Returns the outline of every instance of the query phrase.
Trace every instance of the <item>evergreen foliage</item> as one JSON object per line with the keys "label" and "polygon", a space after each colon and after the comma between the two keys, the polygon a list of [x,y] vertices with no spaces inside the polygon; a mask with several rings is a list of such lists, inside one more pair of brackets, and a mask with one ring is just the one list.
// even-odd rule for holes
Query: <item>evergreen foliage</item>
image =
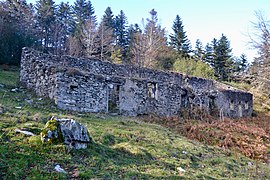
{"label": "evergreen foliage", "polygon": [[170,36],[170,44],[177,53],[183,57],[187,57],[191,56],[188,54],[192,52],[191,47],[190,41],[188,39],[184,30],[184,26],[182,21],[179,15],[177,15],[173,23],[173,27],[172,28],[173,32]]}
{"label": "evergreen foliage", "polygon": [[29,46],[30,47],[36,45],[37,39],[37,34],[34,23],[33,24],[34,19],[33,6],[28,5],[25,0],[10,0],[6,1],[0,2],[0,64],[5,64],[18,65],[21,55],[22,48],[25,46]]}
{"label": "evergreen foliage", "polygon": [[76,0],[72,9],[74,23],[73,32],[69,39],[69,54],[75,56],[79,57],[84,56],[90,57],[94,56],[92,55],[97,53],[94,46],[94,41],[96,41],[97,23],[96,17],[94,14],[95,12],[93,7],[90,1],[82,0]]}
{"label": "evergreen foliage", "polygon": [[85,22],[90,19],[96,19],[95,15],[93,14],[95,13],[94,8],[91,3],[90,1],[82,0],[76,0],[74,3],[73,9],[73,13],[75,24],[75,25],[74,29],[75,33],[80,33],[80,29]]}
{"label": "evergreen foliage", "polygon": [[237,72],[243,72],[247,70],[248,66],[248,62],[247,58],[245,54],[241,54],[239,58],[235,58],[234,65],[234,71]]}
{"label": "evergreen foliage", "polygon": [[214,53],[215,53],[216,57],[214,60],[214,64],[215,64],[214,68],[215,72],[215,76],[220,80],[224,81],[229,80],[229,79],[231,75],[233,62],[232,59],[231,51],[232,51],[230,47],[230,43],[227,38],[223,33],[218,43]]}
{"label": "evergreen foliage", "polygon": [[203,60],[204,53],[205,53],[203,49],[203,45],[201,41],[198,39],[196,41],[194,53],[194,57],[197,59]]}
{"label": "evergreen foliage", "polygon": [[240,69],[241,71],[245,71],[246,70],[248,66],[248,62],[247,57],[245,54],[241,54],[240,59]]}
{"label": "evergreen foliage", "polygon": [[212,41],[211,44],[207,44],[205,48],[205,54],[203,58],[203,60],[207,63],[213,68],[215,75],[215,77],[219,80],[223,81],[227,81],[231,80],[231,78],[233,70],[233,61],[231,53],[232,49],[230,47],[230,43],[226,36],[223,33],[221,37],[218,41],[215,37]]}
{"label": "evergreen foliage", "polygon": [[128,29],[127,32],[128,30],[127,38],[128,44],[127,61],[129,63],[138,64],[139,60],[138,59],[140,53],[140,49],[138,48],[137,48],[139,43],[138,43],[137,39],[141,37],[142,31],[139,26],[138,24],[131,24]]}
{"label": "evergreen foliage", "polygon": [[74,26],[74,22],[72,16],[71,7],[68,3],[64,3],[62,2],[59,6],[56,12],[56,22],[53,26],[54,32],[54,54],[61,55],[66,54],[67,52],[67,46],[69,34],[72,32],[72,26]]}
{"label": "evergreen foliage", "polygon": [[115,40],[116,44],[115,51],[116,52],[120,50],[122,61],[126,58],[127,55],[126,55],[128,47],[128,42],[127,35],[128,37],[127,26],[127,18],[124,13],[123,10],[121,10],[119,15],[116,16],[114,22],[114,26]]}
{"label": "evergreen foliage", "polygon": [[55,22],[56,16],[56,7],[54,2],[52,1],[54,0],[38,0],[36,6],[36,12],[37,10],[36,16],[37,24],[40,28],[40,38],[39,40],[44,50],[48,51],[49,47],[52,47],[53,41],[53,36],[52,38],[53,31],[53,27],[52,27]]}
{"label": "evergreen foliage", "polygon": [[[210,66],[214,71],[215,76],[218,80],[225,81],[229,81],[233,73],[237,71],[244,71],[247,66],[246,56],[242,56],[238,59],[233,59],[231,52],[230,43],[226,36],[222,34],[220,39],[215,38],[203,48],[202,42],[198,39],[194,50],[191,49],[191,44],[187,37],[182,20],[179,15],[176,16],[172,27],[173,33],[169,35],[170,42],[168,42],[165,29],[159,24],[158,13],[154,8],[149,12],[150,16],[142,21],[141,25],[137,24],[129,25],[125,14],[122,9],[119,14],[114,16],[111,7],[107,7],[99,23],[93,6],[90,0],[76,0],[72,6],[63,2],[58,5],[52,0],[38,0],[35,6],[27,4],[26,0],[7,0],[0,3],[0,64],[19,64],[21,53],[21,47],[28,46],[53,54],[60,55],[70,55],[78,57],[92,57],[117,63],[130,63],[140,67],[156,68],[166,70],[172,70],[177,59],[185,59],[197,61],[202,61]],[[199,67],[200,66],[202,62],[198,62]]]}
{"label": "evergreen foliage", "polygon": [[114,24],[115,24],[113,16],[114,16],[112,11],[110,7],[107,7],[98,28],[98,40],[99,54],[100,54],[98,57],[103,60],[104,59],[110,60],[112,56],[113,45],[115,37],[114,34]]}

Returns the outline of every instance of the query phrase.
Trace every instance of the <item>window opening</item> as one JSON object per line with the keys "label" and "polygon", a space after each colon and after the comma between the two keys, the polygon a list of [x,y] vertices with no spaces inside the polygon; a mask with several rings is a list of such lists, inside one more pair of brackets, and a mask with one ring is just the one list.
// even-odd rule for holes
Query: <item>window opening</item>
{"label": "window opening", "polygon": [[245,101],[245,110],[248,110],[249,108],[249,106],[248,101]]}
{"label": "window opening", "polygon": [[157,94],[158,90],[157,83],[150,82],[148,83],[147,84],[147,93],[148,97],[152,99],[156,99],[157,101],[158,97]]}
{"label": "window opening", "polygon": [[75,90],[78,88],[78,85],[71,84],[70,86],[70,90],[74,91]]}
{"label": "window opening", "polygon": [[181,106],[183,107],[187,107],[188,105],[188,97],[186,93],[185,95],[181,95]]}
{"label": "window opening", "polygon": [[211,97],[213,96],[209,97],[209,108],[210,110],[214,110],[215,108],[215,97]]}
{"label": "window opening", "polygon": [[230,103],[229,107],[230,105],[230,110],[234,110],[234,101],[232,100],[231,99]]}
{"label": "window opening", "polygon": [[239,117],[243,117],[242,104],[240,100],[238,104]]}

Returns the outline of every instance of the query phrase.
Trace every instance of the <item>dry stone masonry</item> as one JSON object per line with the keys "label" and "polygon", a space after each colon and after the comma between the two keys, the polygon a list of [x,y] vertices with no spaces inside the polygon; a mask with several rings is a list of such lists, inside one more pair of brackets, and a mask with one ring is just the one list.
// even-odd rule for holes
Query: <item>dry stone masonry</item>
{"label": "dry stone masonry", "polygon": [[195,77],[189,77],[182,74],[135,67],[130,65],[118,65],[105,61],[94,59],[75,58],[68,56],[56,56],[43,53],[25,47],[22,54],[20,77],[20,81],[27,87],[35,91],[37,95],[49,97],[54,100],[57,106],[62,109],[83,112],[94,112],[115,113],[124,115],[133,116],[148,114],[153,114],[161,116],[171,116],[179,114],[186,109],[193,109],[197,108],[210,114],[214,114],[220,116],[235,118],[251,116],[252,112],[252,94],[232,88],[220,83],[211,80]]}

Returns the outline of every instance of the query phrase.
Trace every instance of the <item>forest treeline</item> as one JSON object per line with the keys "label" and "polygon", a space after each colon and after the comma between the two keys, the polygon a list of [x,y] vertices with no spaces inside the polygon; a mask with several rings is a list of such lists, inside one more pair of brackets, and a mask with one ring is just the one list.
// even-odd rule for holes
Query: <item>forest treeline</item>
{"label": "forest treeline", "polygon": [[45,52],[57,55],[68,55],[79,57],[97,58],[103,60],[107,60],[116,63],[132,64],[136,66],[167,70],[173,70],[182,72],[191,75],[215,79],[225,81],[231,81],[233,73],[244,71],[247,67],[247,57],[243,54],[239,57],[234,57],[230,46],[230,42],[227,37],[222,33],[220,38],[215,38],[204,46],[198,38],[193,49],[187,36],[181,17],[177,14],[172,24],[172,34],[167,34],[165,29],[159,24],[158,13],[155,9],[150,10],[149,15],[146,19],[139,24],[128,24],[128,19],[122,9],[118,14],[114,14],[110,6],[105,9],[104,14],[100,20],[97,19],[94,8],[91,2],[86,0],[76,0],[73,5],[64,2],[57,4],[52,0],[39,0],[34,4],[29,4],[24,0],[5,0],[0,3],[0,64],[6,64],[19,65],[22,47],[30,47]]}

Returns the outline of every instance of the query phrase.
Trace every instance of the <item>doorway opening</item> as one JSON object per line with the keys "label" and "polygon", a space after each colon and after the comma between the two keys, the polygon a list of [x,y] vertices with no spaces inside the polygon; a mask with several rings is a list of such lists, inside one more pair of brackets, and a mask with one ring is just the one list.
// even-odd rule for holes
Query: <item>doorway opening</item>
{"label": "doorway opening", "polygon": [[118,84],[110,84],[108,87],[108,112],[111,113],[119,113],[120,111],[120,107],[119,109],[120,103],[120,95],[119,97],[120,93],[120,88],[122,87]]}

